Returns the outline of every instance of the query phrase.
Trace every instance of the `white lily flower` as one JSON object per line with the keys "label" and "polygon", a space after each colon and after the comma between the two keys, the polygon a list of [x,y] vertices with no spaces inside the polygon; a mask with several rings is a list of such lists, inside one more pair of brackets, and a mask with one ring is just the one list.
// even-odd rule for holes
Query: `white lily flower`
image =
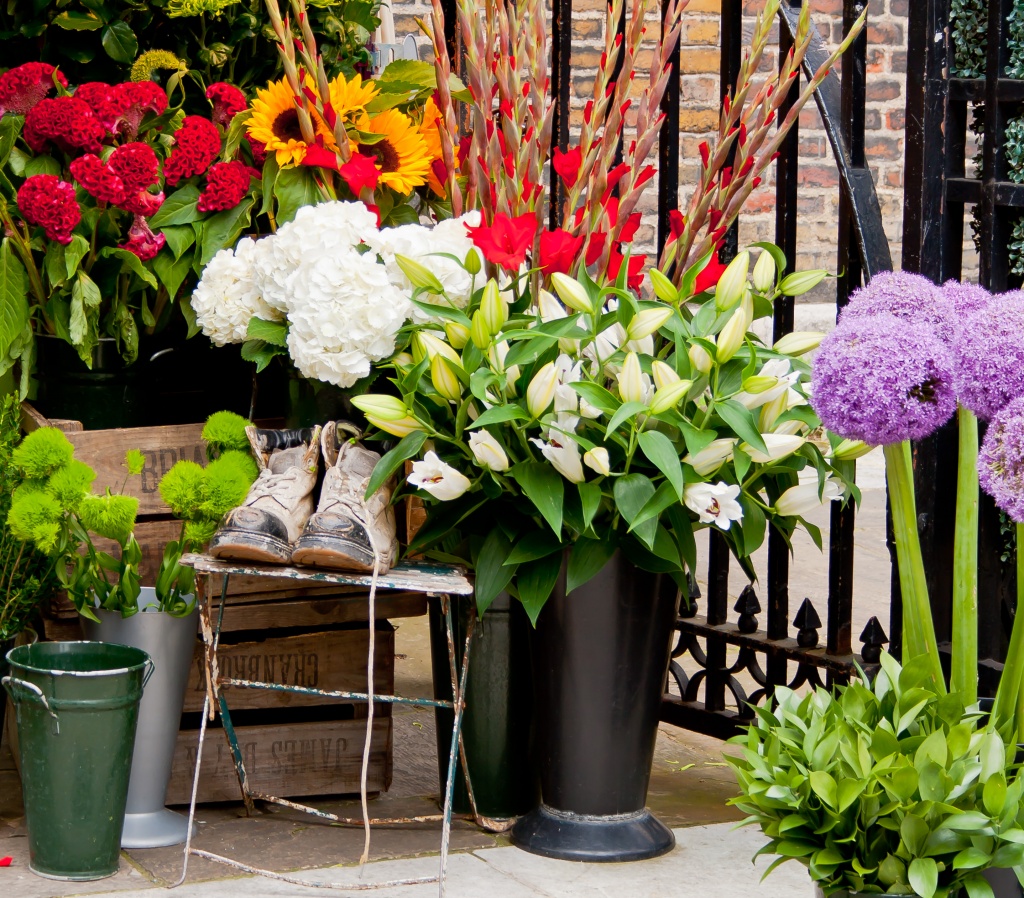
{"label": "white lily flower", "polygon": [[579,381],[581,377],[582,362],[578,361],[574,362],[569,356],[563,353],[557,357],[554,363],[557,376],[554,397],[554,408],[556,413],[567,412],[576,413],[578,409],[578,394],[572,389],[571,384]]}
{"label": "white lily flower", "polygon": [[[775,385],[760,392],[740,391],[733,398],[751,410],[763,407],[776,402],[782,396],[790,392],[793,385],[797,383],[800,376],[799,372],[790,370],[790,362],[786,359],[773,359],[765,363],[758,373],[758,377],[773,378],[777,379]],[[790,407],[787,399],[767,424],[762,423],[762,430],[768,430],[776,417]]]}
{"label": "white lily flower", "polygon": [[836,478],[831,478],[825,482],[823,492],[819,497],[819,487],[817,482],[801,484],[790,488],[780,496],[776,503],[775,508],[777,513],[784,516],[803,516],[830,502],[841,498],[843,494],[843,483]]}
{"label": "white lily flower", "polygon": [[470,480],[457,470],[439,459],[434,451],[428,451],[423,459],[413,463],[412,470],[407,479],[410,484],[424,490],[441,501],[450,501],[463,495],[472,485]]}
{"label": "white lily flower", "polygon": [[609,454],[607,450],[603,447],[597,447],[587,451],[583,457],[583,463],[593,471],[604,476],[609,476],[611,472]]}
{"label": "white lily flower", "polygon": [[563,434],[551,432],[547,442],[537,438],[530,438],[532,442],[540,448],[542,454],[562,476],[571,482],[578,483],[583,482],[585,478],[581,462],[579,446],[575,441]]}
{"label": "white lily flower", "polygon": [[582,417],[594,420],[601,417],[603,413],[600,409],[592,405],[585,399],[581,397],[579,399],[579,412]]}
{"label": "white lily flower", "polygon": [[731,485],[721,481],[716,484],[704,483],[688,484],[684,490],[684,504],[697,515],[700,523],[707,524],[713,523],[723,530],[728,530],[733,521],[742,521],[743,510],[737,499],[741,490],[738,485]]}
{"label": "white lily flower", "polygon": [[565,308],[552,293],[546,290],[541,289],[539,294],[538,305],[539,312],[542,322],[548,322],[558,320],[569,316]]}
{"label": "white lily flower", "polygon": [[699,476],[707,476],[714,472],[728,459],[732,457],[734,448],[739,441],[734,438],[721,438],[712,441],[695,455],[688,454],[684,457],[683,461],[691,465]]}
{"label": "white lily flower", "polygon": [[860,440],[845,439],[838,444],[832,454],[833,460],[844,461],[850,461],[862,457],[872,451],[875,447]]}
{"label": "white lily flower", "polygon": [[469,446],[477,462],[480,466],[496,472],[502,472],[508,470],[509,462],[507,455],[499,443],[491,434],[484,430],[478,430],[471,433],[469,437]]}
{"label": "white lily flower", "polygon": [[800,436],[774,433],[766,433],[761,435],[768,452],[763,452],[747,443],[742,443],[740,448],[756,462],[765,464],[780,460],[792,454],[804,444],[805,438]]}
{"label": "white lily flower", "polygon": [[[690,346],[688,352],[689,360],[694,369],[702,374],[706,374],[710,372],[713,366],[713,360],[710,354],[699,344],[695,343]],[[714,338],[710,338],[714,342]]]}
{"label": "white lily flower", "polygon": [[797,419],[792,419],[777,425],[772,432],[779,435],[794,435],[802,433],[808,429],[806,423]]}

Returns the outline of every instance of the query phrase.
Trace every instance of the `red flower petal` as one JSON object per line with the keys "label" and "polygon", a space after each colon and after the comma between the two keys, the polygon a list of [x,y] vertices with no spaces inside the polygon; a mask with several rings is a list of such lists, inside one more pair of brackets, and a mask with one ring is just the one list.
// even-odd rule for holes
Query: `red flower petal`
{"label": "red flower petal", "polygon": [[556,172],[560,176],[567,187],[571,189],[577,182],[582,164],[582,149],[578,146],[565,153],[559,148],[555,148],[552,159],[552,165]]}
{"label": "red flower petal", "polygon": [[364,188],[374,191],[378,184],[380,173],[373,158],[359,153],[354,153],[348,162],[340,165],[339,172],[354,196],[358,197]]}
{"label": "red flower petal", "polygon": [[512,218],[502,213],[496,213],[492,224],[466,228],[475,246],[479,248],[487,260],[510,271],[517,271],[525,261],[526,252],[532,245],[539,227],[535,213],[528,213]]}
{"label": "red flower petal", "polygon": [[555,230],[542,232],[540,236],[539,261],[539,266],[545,275],[549,275],[555,272],[570,274],[584,241],[583,235],[575,236],[562,229]]}

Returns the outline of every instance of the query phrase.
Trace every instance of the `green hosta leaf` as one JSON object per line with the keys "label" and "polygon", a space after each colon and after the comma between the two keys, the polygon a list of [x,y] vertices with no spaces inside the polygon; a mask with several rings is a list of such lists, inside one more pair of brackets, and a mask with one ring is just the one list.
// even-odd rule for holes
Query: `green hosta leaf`
{"label": "green hosta leaf", "polygon": [[[375,466],[364,495],[367,500],[390,478],[404,465],[405,461],[418,455],[427,439],[427,434],[422,431],[415,431],[402,438],[398,444],[381,458]],[[252,332],[252,322],[250,322],[250,336],[255,336]]]}
{"label": "green hosta leaf", "polygon": [[524,493],[551,527],[557,537],[561,539],[562,515],[562,508],[564,493],[563,478],[548,464],[535,462],[519,463],[508,472],[517,482]]}
{"label": "green hosta leaf", "polygon": [[616,546],[614,540],[596,540],[583,537],[579,539],[573,546],[569,557],[567,568],[566,590],[567,594],[588,581],[602,569],[615,552]]}
{"label": "green hosta leaf", "polygon": [[684,482],[682,468],[679,459],[679,452],[668,437],[659,431],[644,431],[639,434],[638,440],[640,448],[644,454],[665,476],[674,489],[679,500],[682,501]]}
{"label": "green hosta leaf", "polygon": [[[271,321],[255,317],[249,321],[247,329],[247,337],[254,339],[261,340],[272,345],[283,347],[287,345],[288,326],[285,322]],[[376,487],[366,494],[370,495],[375,491]]]}
{"label": "green hosta leaf", "polygon": [[516,574],[516,586],[521,601],[532,623],[536,626],[538,616],[556,584],[562,564],[562,555],[558,553],[520,565]]}
{"label": "green hosta leaf", "polygon": [[936,861],[931,858],[916,858],[910,862],[908,870],[908,878],[910,884],[921,898],[933,898],[938,884],[938,867]]}
{"label": "green hosta leaf", "polygon": [[25,329],[29,319],[29,308],[27,298],[27,276],[23,265],[13,251],[8,237],[0,246],[0,359],[6,359],[10,350]]}
{"label": "green hosta leaf", "polygon": [[108,56],[117,62],[124,64],[132,63],[138,52],[138,41],[130,26],[125,21],[115,21],[104,29],[101,40],[102,45]]}
{"label": "green hosta leaf", "polygon": [[510,540],[506,537],[500,527],[495,527],[487,536],[476,560],[475,569],[475,591],[478,613],[482,616],[496,597],[507,587],[516,571],[515,567],[505,565],[504,563],[512,547]]}

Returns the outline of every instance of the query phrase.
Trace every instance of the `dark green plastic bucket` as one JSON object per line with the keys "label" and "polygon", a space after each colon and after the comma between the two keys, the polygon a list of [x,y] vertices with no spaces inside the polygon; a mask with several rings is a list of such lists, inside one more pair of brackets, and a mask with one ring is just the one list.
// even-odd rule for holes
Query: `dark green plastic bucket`
{"label": "dark green plastic bucket", "polygon": [[91,642],[53,642],[15,647],[7,655],[11,673],[3,681],[15,704],[31,871],[46,878],[74,881],[95,880],[117,873],[139,702],[152,665],[146,652],[126,646]]}

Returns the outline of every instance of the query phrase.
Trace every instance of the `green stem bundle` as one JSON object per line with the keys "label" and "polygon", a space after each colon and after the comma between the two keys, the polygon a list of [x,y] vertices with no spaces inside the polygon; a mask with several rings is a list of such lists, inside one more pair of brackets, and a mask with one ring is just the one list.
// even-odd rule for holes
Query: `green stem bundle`
{"label": "green stem bundle", "polygon": [[977,587],[979,486],[977,465],[979,446],[979,433],[977,417],[970,411],[960,405],[958,412],[959,446],[954,559],[952,633],[951,688],[961,694],[966,705],[974,704],[977,700],[978,676],[978,620]]}
{"label": "green stem bundle", "polygon": [[1024,553],[1019,549],[1024,543],[1024,524],[1018,523],[1016,527],[1017,547],[1017,607],[1004,666],[995,697],[991,718],[996,728],[1001,731],[1016,719],[1017,740],[1019,739],[1024,717],[1020,712],[1020,704],[1022,696],[1021,681],[1024,676],[1024,589]]}

